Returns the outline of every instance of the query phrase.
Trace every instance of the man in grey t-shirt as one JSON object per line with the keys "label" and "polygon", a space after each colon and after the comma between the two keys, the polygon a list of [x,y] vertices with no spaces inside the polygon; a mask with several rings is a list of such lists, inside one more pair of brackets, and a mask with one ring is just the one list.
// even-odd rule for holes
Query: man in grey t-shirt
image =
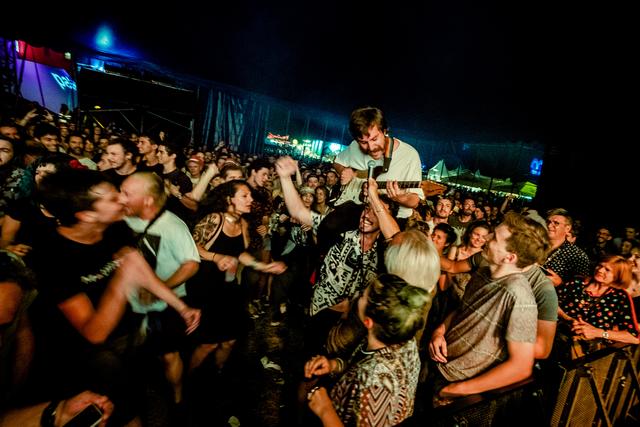
{"label": "man in grey t-shirt", "polygon": [[484,251],[488,265],[475,272],[465,291],[460,307],[448,316],[444,322],[433,333],[429,348],[430,357],[438,363],[439,374],[449,383],[439,391],[440,397],[453,397],[479,393],[509,385],[527,378],[532,372],[534,360],[538,311],[533,291],[524,273],[526,269],[544,257],[549,248],[546,230],[539,223],[515,213],[509,213],[490,238]]}
{"label": "man in grey t-shirt", "polygon": [[[552,348],[556,330],[558,315],[558,298],[555,289],[551,280],[536,263],[523,269],[523,274],[529,283],[534,295],[538,309],[535,351],[535,358],[540,360],[549,357]],[[441,270],[452,274],[463,273],[474,271],[487,264],[481,251],[471,257],[461,260],[456,261],[450,260],[445,257],[441,257]],[[453,307],[458,307],[455,303]]]}

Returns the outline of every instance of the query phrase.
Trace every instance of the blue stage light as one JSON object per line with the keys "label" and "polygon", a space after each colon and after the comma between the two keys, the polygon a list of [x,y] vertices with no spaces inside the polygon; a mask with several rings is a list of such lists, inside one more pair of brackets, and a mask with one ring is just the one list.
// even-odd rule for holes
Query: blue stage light
{"label": "blue stage light", "polygon": [[95,37],[95,42],[97,47],[101,49],[110,49],[113,45],[114,39],[112,30],[106,25],[101,25],[103,26],[99,27]]}

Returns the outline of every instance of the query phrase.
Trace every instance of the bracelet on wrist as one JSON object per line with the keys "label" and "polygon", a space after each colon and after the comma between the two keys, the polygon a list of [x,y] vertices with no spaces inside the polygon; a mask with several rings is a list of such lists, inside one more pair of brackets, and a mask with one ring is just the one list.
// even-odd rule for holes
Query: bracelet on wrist
{"label": "bracelet on wrist", "polygon": [[211,252],[212,256],[211,257],[211,261],[214,262],[215,262],[215,256],[218,254],[214,252]]}
{"label": "bracelet on wrist", "polygon": [[59,400],[53,400],[50,404],[46,406],[41,415],[40,424],[43,427],[54,427],[55,423],[58,407],[61,401]]}
{"label": "bracelet on wrist", "polygon": [[335,363],[335,367],[331,371],[329,374],[331,377],[335,377],[341,375],[344,370],[345,366],[345,365],[344,361],[340,358],[336,358],[334,359]]}

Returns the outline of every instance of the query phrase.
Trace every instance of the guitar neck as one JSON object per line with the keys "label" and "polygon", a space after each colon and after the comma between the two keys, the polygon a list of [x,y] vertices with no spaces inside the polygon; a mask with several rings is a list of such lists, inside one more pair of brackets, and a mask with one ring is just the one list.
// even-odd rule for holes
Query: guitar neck
{"label": "guitar neck", "polygon": [[[421,181],[397,181],[398,187],[402,189],[411,188],[420,188],[421,186]],[[387,181],[377,181],[379,188],[384,189],[382,188],[386,187]]]}

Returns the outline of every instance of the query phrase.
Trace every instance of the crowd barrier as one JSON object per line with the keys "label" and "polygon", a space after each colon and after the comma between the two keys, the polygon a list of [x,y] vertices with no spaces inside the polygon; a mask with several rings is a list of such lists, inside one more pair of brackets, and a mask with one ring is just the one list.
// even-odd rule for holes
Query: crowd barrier
{"label": "crowd barrier", "polygon": [[447,427],[534,426],[571,427],[600,426],[604,427],[640,425],[638,416],[640,389],[638,366],[640,362],[640,346],[625,346],[600,350],[570,362],[560,364],[548,361],[528,379],[504,388],[456,400],[450,404],[435,409],[427,415],[409,420],[406,425]]}
{"label": "crowd barrier", "polygon": [[622,423],[633,424],[631,409],[640,394],[640,385],[638,377],[638,365],[640,358],[640,351],[637,346],[628,346],[621,348],[600,350],[570,363],[560,366],[563,370],[557,395],[550,420],[550,425],[554,427],[575,426],[604,426],[608,427]]}

